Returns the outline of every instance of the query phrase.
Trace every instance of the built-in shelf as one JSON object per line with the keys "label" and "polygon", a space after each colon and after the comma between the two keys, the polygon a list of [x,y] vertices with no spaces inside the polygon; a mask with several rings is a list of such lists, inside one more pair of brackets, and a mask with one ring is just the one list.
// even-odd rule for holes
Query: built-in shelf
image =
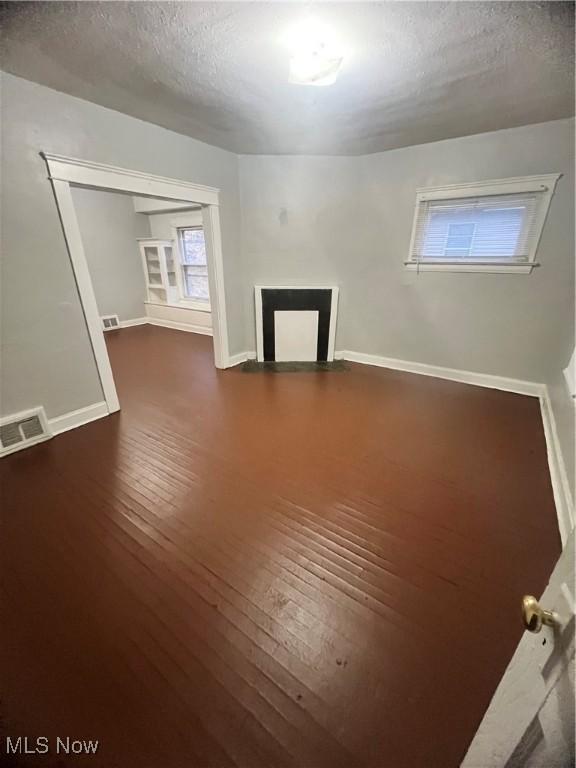
{"label": "built-in shelf", "polygon": [[172,240],[140,239],[139,242],[147,292],[147,301],[160,304],[172,304],[178,301],[179,295],[174,257],[174,248]]}

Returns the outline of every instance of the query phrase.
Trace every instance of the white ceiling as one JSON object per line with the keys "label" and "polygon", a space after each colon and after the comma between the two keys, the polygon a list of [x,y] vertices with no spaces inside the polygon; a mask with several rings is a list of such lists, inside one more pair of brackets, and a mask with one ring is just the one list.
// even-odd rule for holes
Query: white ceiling
{"label": "white ceiling", "polygon": [[[314,3],[238,2],[28,2],[3,4],[3,70],[238,153],[281,154],[361,154],[565,117],[574,113],[573,43],[574,11],[573,3],[541,2],[453,2]],[[350,51],[336,85],[323,88],[288,84],[288,52],[281,39],[291,25],[309,15],[331,27]]]}

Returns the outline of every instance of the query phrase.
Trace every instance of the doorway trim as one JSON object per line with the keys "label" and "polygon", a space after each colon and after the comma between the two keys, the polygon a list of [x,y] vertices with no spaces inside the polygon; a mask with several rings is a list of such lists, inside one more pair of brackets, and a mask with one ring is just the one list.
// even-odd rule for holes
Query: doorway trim
{"label": "doorway trim", "polygon": [[79,186],[146,197],[183,201],[201,205],[206,244],[209,287],[211,298],[215,367],[222,369],[232,366],[229,354],[227,320],[225,300],[222,242],[219,209],[219,189],[211,187],[46,152],[40,152],[47,166],[72,266],[105,400],[109,414],[118,411],[120,407],[83,244],[70,186]]}

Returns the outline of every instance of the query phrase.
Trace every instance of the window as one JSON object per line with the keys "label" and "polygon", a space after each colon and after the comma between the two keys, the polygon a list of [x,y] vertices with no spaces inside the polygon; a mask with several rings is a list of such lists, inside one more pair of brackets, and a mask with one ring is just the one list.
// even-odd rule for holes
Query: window
{"label": "window", "polygon": [[543,226],[558,175],[548,175],[431,189],[418,191],[410,254],[405,266],[412,269],[455,271],[529,272],[536,266],[535,255]]}
{"label": "window", "polygon": [[182,287],[185,298],[207,303],[209,302],[208,277],[204,234],[202,227],[186,227],[177,229],[182,271]]}

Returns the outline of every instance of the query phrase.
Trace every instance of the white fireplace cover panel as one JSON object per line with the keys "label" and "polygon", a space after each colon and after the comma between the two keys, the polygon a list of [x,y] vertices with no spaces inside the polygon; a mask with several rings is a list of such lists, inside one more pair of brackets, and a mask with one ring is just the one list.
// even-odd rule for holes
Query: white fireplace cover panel
{"label": "white fireplace cover panel", "polygon": [[275,361],[280,362],[305,361],[316,361],[317,357],[319,311],[295,310],[276,310],[274,314],[275,334]]}

